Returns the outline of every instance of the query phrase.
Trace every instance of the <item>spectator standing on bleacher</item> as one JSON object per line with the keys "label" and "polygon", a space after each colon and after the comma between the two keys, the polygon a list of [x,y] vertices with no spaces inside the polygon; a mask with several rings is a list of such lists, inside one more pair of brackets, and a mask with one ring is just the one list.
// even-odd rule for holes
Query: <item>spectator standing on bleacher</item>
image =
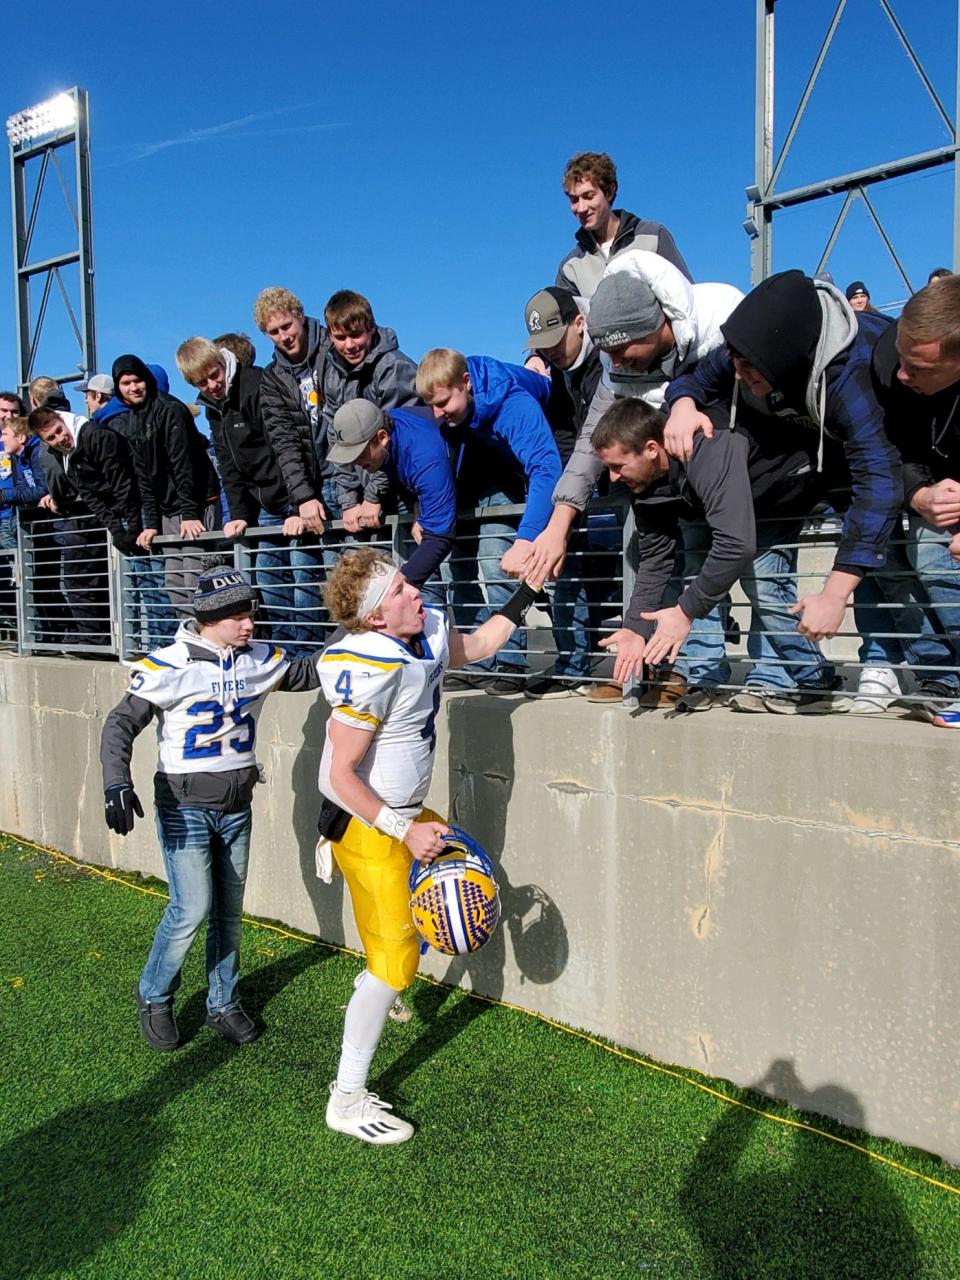
{"label": "spectator standing on bleacher", "polygon": [[328,521],[340,518],[332,465],[327,462],[327,439],[321,416],[321,366],[330,341],[325,327],[313,316],[306,316],[301,301],[284,287],[269,287],[257,296],[253,314],[256,325],[274,344],[274,357],[264,371],[260,391],[261,414],[295,511],[311,534],[322,535]]}
{"label": "spectator standing on bleacher", "polygon": [[[342,406],[358,398],[365,399],[381,409],[392,409],[419,404],[415,385],[417,365],[400,350],[395,330],[377,325],[370,302],[362,294],[342,289],[330,297],[323,312],[330,344],[322,364],[321,379],[322,417],[328,439],[335,413]],[[363,476],[355,466],[337,473],[338,493],[345,528],[351,533],[379,527],[387,480],[375,472],[366,471]]]}
{"label": "spectator standing on bleacher", "polygon": [[[220,526],[219,482],[208,454],[207,444],[187,406],[161,388],[156,370],[134,354],[125,354],[114,360],[112,372],[118,397],[127,407],[127,413],[112,420],[111,425],[128,440],[138,477],[143,505],[143,527],[136,544],[148,553],[158,533],[190,541]],[[163,584],[175,614],[187,615],[199,566],[199,556],[175,553],[163,555]],[[157,635],[149,639],[168,638],[176,630],[177,616],[165,616]],[[162,606],[155,588],[158,584],[148,584],[155,614]],[[159,576],[159,565],[153,563],[149,569]]]}
{"label": "spectator standing on bleacher", "polygon": [[692,276],[668,229],[660,223],[642,219],[625,210],[612,208],[618,189],[617,171],[614,163],[607,153],[582,152],[571,158],[566,167],[562,184],[580,228],[576,235],[577,245],[561,262],[555,284],[589,300],[592,296],[610,259],[628,247],[655,252],[671,263],[690,281]]}
{"label": "spectator standing on bleacher", "polygon": [[[113,378],[106,374],[96,373],[84,381],[74,384],[73,390],[83,395],[86,411],[86,416],[92,421],[102,420],[97,417],[115,398]],[[116,400],[116,412],[125,412],[124,407]]]}
{"label": "spectator standing on bleacher", "polygon": [[141,528],[141,498],[134,464],[127,441],[109,426],[97,425],[62,411],[43,407],[32,410],[27,424],[46,447],[40,454],[49,493],[40,503],[61,516],[57,537],[62,550],[62,591],[72,618],[70,642],[83,646],[102,646],[108,643],[109,626],[108,560],[101,530],[91,527],[90,515],[109,532],[115,546],[127,556],[134,553]]}
{"label": "spectator standing on bleacher", "polygon": [[885,315],[872,305],[869,293],[864,282],[858,280],[850,283],[845,290],[845,295],[853,310],[858,313],[868,312],[888,324],[893,323],[893,318]]}
{"label": "spectator standing on bleacher", "polygon": [[198,402],[205,407],[231,518],[224,526],[224,535],[231,539],[242,537],[249,528],[281,526],[289,545],[262,539],[256,555],[256,582],[275,642],[296,647],[320,640],[321,585],[316,552],[304,552],[304,522],[292,509],[287,489],[261,417],[260,392],[263,370],[257,366],[241,366],[233,352],[199,336],[186,340],[177,350],[176,362],[183,378],[199,390]]}
{"label": "spectator standing on bleacher", "polygon": [[[903,458],[903,489],[908,514],[907,555],[930,599],[940,626],[953,644],[952,664],[960,660],[960,383],[960,276],[950,276],[928,285],[909,299],[896,325],[882,335],[873,353],[874,384],[884,409],[886,430]],[[960,727],[957,672],[918,672],[918,701],[906,703],[912,713],[941,727]]]}

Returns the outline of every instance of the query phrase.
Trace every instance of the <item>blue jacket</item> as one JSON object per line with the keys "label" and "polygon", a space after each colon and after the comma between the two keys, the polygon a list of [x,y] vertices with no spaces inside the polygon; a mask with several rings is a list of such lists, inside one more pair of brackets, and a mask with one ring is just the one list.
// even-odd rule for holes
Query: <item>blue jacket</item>
{"label": "blue jacket", "polygon": [[388,410],[393,426],[387,455],[382,469],[392,483],[417,504],[417,519],[423,531],[423,539],[403,567],[406,579],[419,587],[429,578],[453,547],[456,521],[456,493],[447,446],[430,410],[414,407]]}
{"label": "blue jacket", "polygon": [[467,363],[474,401],[474,417],[462,427],[446,428],[446,435],[456,450],[456,473],[458,477],[463,459],[465,438],[456,436],[459,431],[474,433],[477,440],[497,451],[512,469],[519,470],[526,484],[526,507],[517,532],[518,538],[532,540],[545,528],[552,511],[552,491],[562,471],[560,456],[544,410],[552,392],[550,380],[525,368],[484,356],[469,356]]}
{"label": "blue jacket", "polygon": [[109,401],[92,415],[91,421],[100,424],[108,422],[119,415],[129,412],[129,407],[121,400],[117,396],[113,396]]}
{"label": "blue jacket", "polygon": [[49,492],[40,458],[43,445],[37,436],[29,436],[20,454],[11,456],[10,460],[12,464],[11,491],[8,501],[15,507],[36,507],[40,499]]}

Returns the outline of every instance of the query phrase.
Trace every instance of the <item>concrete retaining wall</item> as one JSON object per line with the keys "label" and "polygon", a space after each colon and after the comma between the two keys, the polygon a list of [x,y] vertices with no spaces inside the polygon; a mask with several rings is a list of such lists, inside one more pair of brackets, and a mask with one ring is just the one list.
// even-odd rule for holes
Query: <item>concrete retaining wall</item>
{"label": "concrete retaining wall", "polygon": [[[427,961],[429,972],[592,1030],[663,1060],[688,1065],[960,1161],[960,1112],[956,1065],[960,1057],[960,840],[957,828],[957,739],[947,732],[895,718],[741,716],[726,710],[672,720],[659,713],[637,717],[575,699],[540,704],[473,693],[443,700],[432,805],[473,832],[500,863],[506,925],[470,964]],[[100,723],[125,689],[126,672],[115,664],[0,657],[0,729],[10,776],[0,795],[0,827],[94,862],[163,875],[152,823],[144,822],[124,841],[104,828],[98,750]],[[326,710],[307,694],[271,697],[261,719],[260,744],[269,782],[258,790],[248,909],[334,941],[357,942],[340,881],[327,888],[314,878],[316,778]],[[148,732],[137,742],[134,773],[142,800],[149,800],[156,745]]]}

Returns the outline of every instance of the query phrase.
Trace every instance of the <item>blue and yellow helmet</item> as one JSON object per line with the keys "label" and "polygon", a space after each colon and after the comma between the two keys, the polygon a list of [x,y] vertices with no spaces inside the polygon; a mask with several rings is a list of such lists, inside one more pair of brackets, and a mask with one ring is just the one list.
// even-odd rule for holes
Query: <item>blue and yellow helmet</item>
{"label": "blue and yellow helmet", "polygon": [[498,887],[493,877],[493,866],[488,855],[469,835],[454,826],[446,837],[444,851],[431,863],[414,862],[410,874],[410,909],[415,926],[424,942],[446,955],[463,955],[479,950],[493,934],[499,921],[501,910]]}

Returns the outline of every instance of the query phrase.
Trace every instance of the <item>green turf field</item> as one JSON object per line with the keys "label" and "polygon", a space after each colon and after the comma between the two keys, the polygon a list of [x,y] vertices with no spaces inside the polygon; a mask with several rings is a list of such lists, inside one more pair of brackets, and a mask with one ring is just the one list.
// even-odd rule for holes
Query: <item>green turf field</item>
{"label": "green turf field", "polygon": [[[768,1120],[527,1017],[423,982],[411,989],[412,1024],[388,1025],[372,1085],[420,1129],[404,1147],[372,1149],[325,1129],[323,1111],[338,1052],[343,1007],[361,962],[348,955],[251,925],[245,931],[243,1000],[270,1028],[259,1043],[237,1050],[203,1027],[200,956],[191,956],[178,1012],[188,1043],[177,1054],[155,1055],[140,1041],[130,990],[164,903],[0,838],[0,1018],[3,1071],[0,1113],[0,1276],[217,1280],[235,1277],[460,1280],[469,1277],[943,1277],[960,1277],[960,1198],[815,1135]],[[960,1189],[960,1175],[933,1158],[810,1117],[815,1124]],[[769,1103],[720,1083],[721,1090],[769,1110]]]}

